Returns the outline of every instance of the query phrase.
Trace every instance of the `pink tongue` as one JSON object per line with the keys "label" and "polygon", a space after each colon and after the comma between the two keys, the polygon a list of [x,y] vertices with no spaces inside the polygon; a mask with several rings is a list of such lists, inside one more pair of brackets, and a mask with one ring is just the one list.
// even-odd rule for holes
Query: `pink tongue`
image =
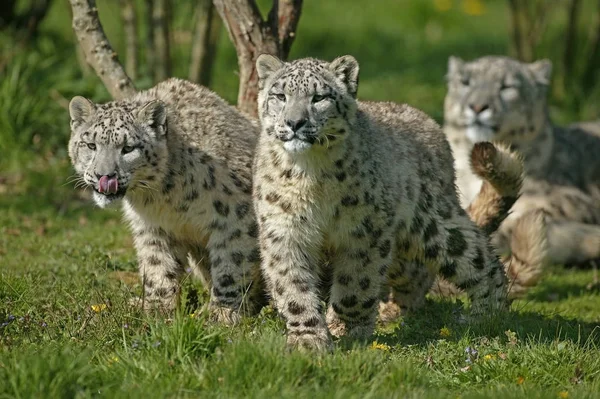
{"label": "pink tongue", "polygon": [[109,178],[106,174],[99,179],[98,184],[98,191],[101,193],[109,194],[113,194],[117,193],[118,189],[118,181],[116,177],[111,177]]}

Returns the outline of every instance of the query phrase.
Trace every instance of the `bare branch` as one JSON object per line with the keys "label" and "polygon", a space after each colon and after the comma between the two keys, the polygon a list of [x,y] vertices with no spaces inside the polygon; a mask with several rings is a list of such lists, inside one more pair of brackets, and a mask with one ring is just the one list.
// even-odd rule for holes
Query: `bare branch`
{"label": "bare branch", "polygon": [[197,12],[196,24],[192,46],[192,50],[189,75],[189,80],[200,83],[205,86],[209,85],[212,72],[212,67],[214,60],[221,22],[216,12],[214,12],[214,7],[211,0],[200,0]]}
{"label": "bare branch", "polygon": [[69,0],[73,11],[73,28],[86,57],[86,61],[91,65],[98,75],[113,98],[118,99],[130,96],[136,93],[136,89],[120,63],[116,54],[107,39],[99,20],[95,0]]}
{"label": "bare branch", "polygon": [[156,54],[155,77],[156,81],[162,81],[171,75],[170,45],[169,34],[169,24],[170,20],[169,3],[167,0],[154,0],[152,19],[152,24],[154,27],[154,43]]}
{"label": "bare branch", "polygon": [[238,95],[238,107],[241,111],[253,116],[257,115],[256,102],[258,91],[258,78],[255,67],[256,58],[262,53],[266,53],[278,55],[278,41],[271,33],[271,29],[262,19],[258,8],[253,0],[236,0],[232,1],[222,0],[214,0],[214,4],[224,22],[237,53],[240,76],[240,85]]}
{"label": "bare branch", "polygon": [[258,90],[258,78],[255,68],[256,57],[264,53],[272,54],[285,59],[293,42],[303,0],[273,0],[273,5],[265,22],[262,18],[260,12],[254,0],[214,0],[214,4],[224,22],[237,53],[240,73],[240,84],[238,96],[238,106],[240,110],[250,115],[255,116],[257,112],[256,105]]}
{"label": "bare branch", "polygon": [[120,0],[122,16],[124,28],[124,33],[126,41],[126,72],[134,81],[137,77],[138,61],[138,46],[137,21],[134,0]]}
{"label": "bare branch", "polygon": [[279,0],[278,13],[278,23],[279,27],[278,32],[280,47],[280,54],[283,59],[287,59],[293,42],[296,36],[297,27],[300,17],[303,0]]}

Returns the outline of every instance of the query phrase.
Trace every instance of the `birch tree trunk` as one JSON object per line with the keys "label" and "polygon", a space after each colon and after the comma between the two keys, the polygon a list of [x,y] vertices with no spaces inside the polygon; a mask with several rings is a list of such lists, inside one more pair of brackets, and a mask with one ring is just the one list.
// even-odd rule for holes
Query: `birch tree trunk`
{"label": "birch tree trunk", "polygon": [[90,64],[102,81],[113,98],[120,99],[131,96],[136,93],[136,89],[119,61],[116,53],[112,48],[104,32],[101,24],[99,20],[95,0],[69,0],[73,11],[73,28],[83,51],[88,64]]}

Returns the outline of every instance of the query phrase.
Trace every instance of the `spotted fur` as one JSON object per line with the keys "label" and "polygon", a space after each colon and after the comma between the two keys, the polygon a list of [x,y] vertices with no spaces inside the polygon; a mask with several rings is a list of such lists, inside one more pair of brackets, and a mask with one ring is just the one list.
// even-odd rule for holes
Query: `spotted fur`
{"label": "spotted fur", "polygon": [[[448,91],[445,101],[444,129],[456,157],[457,179],[463,205],[469,205],[482,182],[468,167],[468,153],[475,142],[494,140],[509,146],[523,155],[526,175],[521,196],[511,210],[511,214],[501,226],[493,241],[502,253],[519,252],[518,258],[538,262],[540,258],[538,243],[547,242],[547,255],[543,260],[558,264],[578,263],[593,260],[600,256],[600,162],[600,122],[558,127],[553,125],[548,117],[547,93],[551,77],[551,62],[543,60],[528,64],[504,57],[484,57],[468,63],[451,56],[448,68]],[[532,223],[520,221],[521,218],[546,224],[546,237],[538,237],[545,230],[531,229]],[[516,273],[528,274],[522,270],[512,270]],[[515,238],[530,240],[527,244]]]}
{"label": "spotted fur", "polygon": [[[372,334],[381,292],[387,287],[410,297],[408,281],[423,280],[423,276],[439,273],[470,293],[475,314],[506,307],[506,279],[499,261],[490,250],[488,238],[469,218],[460,206],[455,190],[453,160],[449,146],[439,126],[422,112],[403,104],[357,102],[358,64],[351,56],[341,57],[330,63],[307,58],[285,64],[272,56],[263,55],[256,61],[260,80],[259,111],[262,128],[254,164],[254,202],[258,220],[263,272],[276,306],[286,319],[289,346],[324,350],[331,345],[330,333],[361,338]],[[319,291],[324,291],[329,304],[326,318],[321,305]],[[417,276],[407,272],[407,265],[414,263],[424,266],[415,269]]]}
{"label": "spotted fur", "polygon": [[[252,154],[257,138],[257,129],[235,109],[207,89],[179,79],[170,79],[146,91],[141,92],[129,99],[101,104],[96,104],[77,96],[70,102],[71,130],[69,153],[73,164],[85,185],[93,189],[94,200],[102,208],[122,198],[124,215],[132,230],[144,289],[144,307],[170,310],[175,307],[188,255],[211,290],[210,308],[215,319],[229,323],[237,321],[241,313],[255,309],[260,296],[255,274],[259,271],[259,251],[257,245],[257,228],[251,202],[251,172]],[[101,176],[115,176],[118,180],[119,191],[115,194],[106,195],[98,191]]]}

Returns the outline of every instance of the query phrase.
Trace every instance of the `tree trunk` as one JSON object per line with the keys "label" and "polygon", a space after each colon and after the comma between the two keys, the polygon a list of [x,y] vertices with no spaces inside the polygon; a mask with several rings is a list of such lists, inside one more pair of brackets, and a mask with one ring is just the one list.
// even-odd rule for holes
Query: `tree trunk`
{"label": "tree trunk", "polygon": [[144,49],[146,62],[146,66],[148,73],[148,75],[155,84],[154,75],[156,60],[154,41],[153,9],[153,0],[145,0],[145,14],[146,26],[145,47]]}
{"label": "tree trunk", "polygon": [[508,0],[510,10],[511,26],[511,34],[513,47],[516,57],[520,60],[524,60],[523,38],[523,34],[520,19],[521,21],[521,13],[519,4],[519,0]]}
{"label": "tree trunk", "polygon": [[154,70],[155,81],[161,81],[167,79],[171,74],[170,45],[169,34],[170,13],[168,0],[154,0],[153,6],[152,23],[154,30],[154,41],[156,61]]}
{"label": "tree trunk", "polygon": [[301,13],[301,9],[303,0],[279,0],[278,5],[278,29],[280,48],[280,54],[283,59],[287,59],[293,42],[296,36],[296,32]]}
{"label": "tree trunk", "polygon": [[137,21],[134,0],[120,0],[126,45],[126,72],[132,80],[135,80],[137,76],[138,64],[138,46]]}
{"label": "tree trunk", "polygon": [[73,11],[73,28],[80,44],[85,54],[86,60],[96,72],[113,98],[120,99],[130,96],[137,93],[133,83],[127,75],[106,37],[101,24],[99,20],[95,0],[69,0]]}
{"label": "tree trunk", "polygon": [[598,75],[600,72],[600,1],[598,1],[595,19],[589,46],[589,54],[586,60],[582,81],[584,89],[587,93],[591,92],[594,88],[597,81]]}
{"label": "tree trunk", "polygon": [[189,74],[189,80],[199,83],[205,86],[209,86],[211,81],[212,71],[221,24],[217,14],[214,11],[214,7],[211,0],[200,0],[198,8],[193,40]]}
{"label": "tree trunk", "polygon": [[214,0],[214,4],[226,27],[230,37],[236,49],[238,60],[240,82],[238,96],[238,108],[243,112],[251,116],[257,116],[258,78],[255,67],[256,60],[259,55],[265,53],[273,54],[283,59],[287,57],[289,50],[294,39],[303,0],[273,0],[273,5],[266,21],[261,17],[260,12],[254,0]]}
{"label": "tree trunk", "polygon": [[570,0],[567,30],[565,40],[565,47],[563,63],[563,69],[564,83],[567,85],[573,80],[575,59],[577,52],[576,45],[577,47],[577,25],[580,7],[581,3],[580,0]]}

